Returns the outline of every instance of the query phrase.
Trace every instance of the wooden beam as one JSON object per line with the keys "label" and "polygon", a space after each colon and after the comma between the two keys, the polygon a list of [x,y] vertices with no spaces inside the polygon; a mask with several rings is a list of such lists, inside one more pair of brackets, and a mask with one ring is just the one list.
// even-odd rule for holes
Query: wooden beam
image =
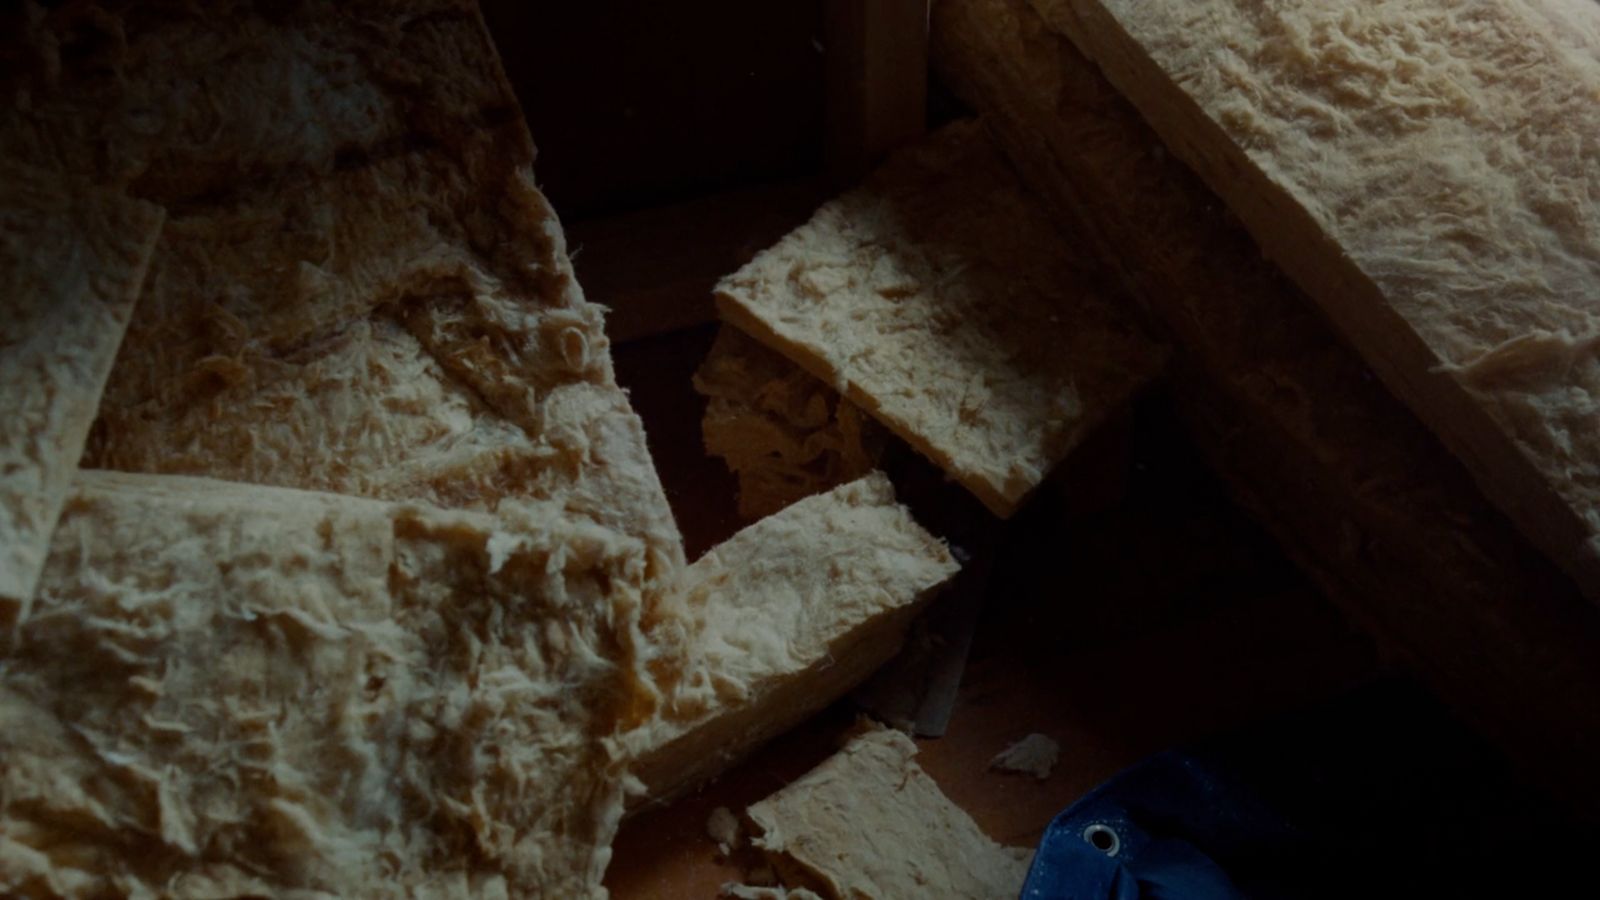
{"label": "wooden beam", "polygon": [[824,51],[826,55],[827,136],[826,147],[828,173],[841,184],[857,179],[896,146],[923,133],[926,120],[928,0],[824,0]]}

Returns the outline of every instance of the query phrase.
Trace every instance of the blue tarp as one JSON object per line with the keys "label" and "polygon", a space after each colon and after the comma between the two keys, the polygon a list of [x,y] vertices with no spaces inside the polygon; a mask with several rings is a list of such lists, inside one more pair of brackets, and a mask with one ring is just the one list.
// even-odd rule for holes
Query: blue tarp
{"label": "blue tarp", "polygon": [[1600,852],[1600,832],[1558,804],[1520,785],[1500,758],[1421,690],[1402,683],[1383,683],[1321,706],[1230,733],[1192,748],[1157,755],[1108,781],[1053,820],[1041,843],[1022,895],[1025,900],[1235,900],[1241,898],[1495,897],[1600,896],[1592,862]]}

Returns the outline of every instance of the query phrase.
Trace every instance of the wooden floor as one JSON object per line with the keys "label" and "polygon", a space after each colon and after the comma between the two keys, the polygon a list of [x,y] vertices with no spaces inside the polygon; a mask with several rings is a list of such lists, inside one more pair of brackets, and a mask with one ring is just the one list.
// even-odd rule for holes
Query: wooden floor
{"label": "wooden floor", "polygon": [[[1120,494],[1085,511],[1056,491],[1045,491],[1010,523],[977,523],[1000,536],[968,667],[945,737],[919,741],[921,763],[947,794],[997,840],[1022,847],[1034,845],[1052,816],[1105,778],[1151,753],[1237,724],[1323,699],[1378,675],[1380,662],[1370,643],[1326,604],[1196,461],[1157,394],[1142,401],[1132,418],[1124,458],[1128,477]],[[717,805],[739,812],[825,759],[857,713],[845,700],[696,794],[666,807],[641,812],[623,826],[607,882],[617,898],[711,898],[724,882],[740,880],[758,860],[748,852],[720,860],[704,824]],[[704,456],[699,435],[700,404],[689,378],[710,343],[713,328],[695,328],[616,347],[618,372],[642,418],[692,558],[740,527],[733,510],[733,483],[719,461]],[[987,761],[1010,743],[1034,731],[1059,741],[1062,759],[1046,781],[988,771]]]}

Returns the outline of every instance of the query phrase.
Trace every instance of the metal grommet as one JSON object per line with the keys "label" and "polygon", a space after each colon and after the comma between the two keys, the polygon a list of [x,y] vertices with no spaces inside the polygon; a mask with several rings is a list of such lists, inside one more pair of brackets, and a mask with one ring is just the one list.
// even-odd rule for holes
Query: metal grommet
{"label": "metal grommet", "polygon": [[1109,857],[1115,857],[1120,849],[1120,839],[1115,830],[1105,824],[1095,823],[1084,828],[1082,832],[1083,839],[1093,847]]}

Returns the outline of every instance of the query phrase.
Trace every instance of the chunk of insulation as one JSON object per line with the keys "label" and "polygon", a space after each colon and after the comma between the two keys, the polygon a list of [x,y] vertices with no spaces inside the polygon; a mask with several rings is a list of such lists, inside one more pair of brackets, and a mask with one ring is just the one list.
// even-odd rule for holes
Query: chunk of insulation
{"label": "chunk of insulation", "polygon": [[910,622],[934,591],[960,568],[943,543],[918,525],[905,508],[896,503],[892,486],[882,473],[877,472],[799,502],[739,532],[686,569],[667,601],[683,625],[681,653],[664,644],[658,681],[671,685],[654,719],[628,737],[635,759],[634,771],[653,799],[668,798],[717,774],[762,743],[793,726],[861,682],[899,650]]}
{"label": "chunk of insulation", "polygon": [[6,413],[0,424],[0,595],[26,602],[44,565],[53,528],[79,460],[105,384],[140,290],[162,223],[161,209],[87,186],[61,175],[0,158],[0,332],[0,385],[4,385]]}
{"label": "chunk of insulation", "polygon": [[1013,900],[1021,890],[1032,854],[1029,849],[1004,847],[991,840],[963,810],[953,804],[915,762],[916,744],[898,731],[879,728],[857,735],[841,751],[795,782],[747,810],[759,833],[751,841],[771,856],[789,884],[812,878],[833,897],[881,900],[926,896],[963,900]]}
{"label": "chunk of insulation", "polygon": [[741,516],[752,521],[771,514],[800,499],[863,476],[877,466],[887,436],[880,425],[836,391],[778,353],[725,324],[693,378],[696,391],[708,399],[701,430],[707,454],[721,457],[738,479],[738,507]]}
{"label": "chunk of insulation", "polygon": [[192,478],[84,471],[73,487],[32,607],[0,602],[0,888],[6,895],[597,896],[621,804],[622,774],[606,748],[637,681],[627,652],[639,613],[645,549],[613,532],[543,516],[512,528],[482,515]]}
{"label": "chunk of insulation", "polygon": [[717,285],[716,299],[723,318],[808,369],[943,468],[998,515],[1009,515],[1057,462],[1161,369],[1166,355],[1100,285],[1090,256],[1056,230],[1043,203],[1025,188],[976,120],[954,123],[895,156],[861,186],[822,206],[812,219]]}
{"label": "chunk of insulation", "polygon": [[87,466],[193,475],[483,510],[551,500],[573,515],[645,540],[662,575],[683,565],[681,541],[646,447],[642,427],[613,376],[601,310],[585,300],[572,275],[559,221],[534,184],[532,142],[475,3],[450,0],[406,4],[362,0],[281,5],[112,2],[34,12],[3,44],[21,64],[18,88],[29,100],[0,112],[0,149],[168,207],[169,218],[87,448]]}

